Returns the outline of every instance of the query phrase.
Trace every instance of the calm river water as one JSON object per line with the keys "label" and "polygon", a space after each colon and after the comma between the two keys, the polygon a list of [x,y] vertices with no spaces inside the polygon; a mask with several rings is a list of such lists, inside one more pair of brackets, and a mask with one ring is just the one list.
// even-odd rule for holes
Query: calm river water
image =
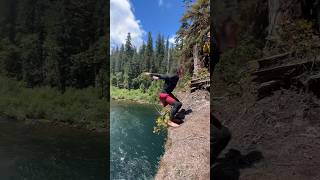
{"label": "calm river water", "polygon": [[73,128],[67,128],[57,127],[41,124],[26,124],[12,120],[0,119],[0,179],[3,180],[105,180],[107,176],[107,167],[107,148],[106,133],[94,133],[83,130],[77,130]]}

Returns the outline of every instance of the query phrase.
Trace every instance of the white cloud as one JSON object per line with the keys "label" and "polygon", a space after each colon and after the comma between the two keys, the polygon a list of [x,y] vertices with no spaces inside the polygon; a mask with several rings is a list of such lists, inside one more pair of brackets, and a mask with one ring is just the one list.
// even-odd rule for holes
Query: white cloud
{"label": "white cloud", "polygon": [[130,0],[111,0],[110,3],[110,8],[111,12],[110,17],[110,40],[111,48],[115,47],[116,46],[120,46],[123,42],[124,44],[128,33],[130,32],[132,40],[133,45],[137,47],[138,47],[142,44],[143,40],[143,36],[145,32],[142,27],[140,21],[136,19],[133,13],[133,9],[129,1]]}
{"label": "white cloud", "polygon": [[163,5],[163,0],[159,0],[158,5],[161,6]]}
{"label": "white cloud", "polygon": [[175,41],[176,35],[172,35],[169,39],[169,43],[171,44],[175,44]]}
{"label": "white cloud", "polygon": [[172,4],[168,1],[165,2],[164,0],[158,0],[158,3],[159,7],[171,8],[172,6]]}

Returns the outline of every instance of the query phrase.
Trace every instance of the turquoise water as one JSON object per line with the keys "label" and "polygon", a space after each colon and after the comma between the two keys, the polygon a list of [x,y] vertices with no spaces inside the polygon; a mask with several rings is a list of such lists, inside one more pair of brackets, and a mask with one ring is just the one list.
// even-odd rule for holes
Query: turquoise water
{"label": "turquoise water", "polygon": [[82,130],[78,130],[71,128],[55,127],[38,123],[29,125],[11,120],[0,119],[0,179],[3,180],[105,180],[107,176],[107,149],[106,133],[94,133]]}
{"label": "turquoise water", "polygon": [[113,179],[153,179],[157,169],[160,158],[164,150],[163,148],[165,135],[157,135],[152,132],[155,124],[155,119],[158,115],[153,105],[145,105],[128,102],[120,102],[114,101],[111,102],[110,121],[110,155],[111,165],[110,163],[111,173],[110,178]]}

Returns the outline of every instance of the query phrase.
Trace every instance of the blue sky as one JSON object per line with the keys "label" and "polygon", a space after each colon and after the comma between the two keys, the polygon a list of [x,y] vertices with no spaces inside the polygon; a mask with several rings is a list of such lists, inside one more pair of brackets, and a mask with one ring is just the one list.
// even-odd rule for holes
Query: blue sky
{"label": "blue sky", "polygon": [[131,2],[133,5],[135,17],[141,21],[142,26],[145,31],[151,31],[154,37],[157,33],[161,33],[167,36],[171,36],[176,33],[180,25],[179,21],[183,13],[184,9],[183,4],[181,0],[132,0]]}
{"label": "blue sky", "polygon": [[182,0],[111,0],[111,14],[110,25],[111,47],[113,47],[122,43],[125,41],[126,35],[129,31],[131,33],[134,46],[140,46],[144,40],[145,42],[147,37],[147,32],[151,32],[154,39],[155,40],[157,34],[160,33],[172,39],[178,29],[180,25],[179,21],[185,9],[183,5]]}

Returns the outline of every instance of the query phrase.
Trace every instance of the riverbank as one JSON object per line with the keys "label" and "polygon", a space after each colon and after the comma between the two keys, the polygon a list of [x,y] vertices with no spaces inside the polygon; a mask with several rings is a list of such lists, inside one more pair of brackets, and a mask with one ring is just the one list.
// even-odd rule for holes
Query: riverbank
{"label": "riverbank", "polygon": [[[118,100],[132,101],[135,102],[145,104],[151,104],[158,103],[158,94],[162,86],[162,82],[157,82],[153,84],[146,90],[138,89],[130,89],[120,88],[113,86],[111,86],[110,91],[110,95],[111,99]],[[181,79],[180,79],[175,90],[175,92],[186,91],[186,88],[190,82],[190,78],[189,76],[185,76]]]}
{"label": "riverbank", "polygon": [[120,100],[131,101],[144,104],[150,104],[156,102],[156,99],[155,92],[144,92],[143,90],[139,89],[127,89],[111,86],[110,91],[110,97],[115,100]]}
{"label": "riverbank", "polygon": [[161,159],[158,171],[155,178],[157,180],[195,179],[205,180],[210,179],[210,103],[209,99],[210,95],[208,91],[197,91],[191,94],[186,92],[176,94],[183,104],[183,108],[192,110],[191,114],[186,115],[184,123],[178,128],[168,128],[168,134],[165,146],[165,153]]}
{"label": "riverbank", "polygon": [[0,95],[0,115],[6,118],[13,119],[20,121],[31,122],[49,122],[53,124],[87,129],[91,130],[100,129],[106,129],[107,127],[106,121],[108,114],[109,104],[108,100],[99,98],[99,90],[95,88],[80,89],[68,88],[66,90],[62,95],[57,89],[49,87],[26,88],[25,84],[22,82],[0,76]]}

